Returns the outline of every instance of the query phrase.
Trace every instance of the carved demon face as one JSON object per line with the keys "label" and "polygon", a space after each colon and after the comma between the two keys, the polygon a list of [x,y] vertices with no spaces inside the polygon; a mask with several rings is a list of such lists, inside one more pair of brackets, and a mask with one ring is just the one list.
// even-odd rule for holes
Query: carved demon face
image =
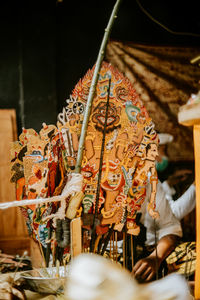
{"label": "carved demon face", "polygon": [[[101,101],[94,109],[93,113],[92,114],[92,120],[95,124],[96,126],[99,130],[103,130],[106,118],[106,102]],[[120,119],[119,114],[120,116],[121,109],[120,107],[116,107],[111,101],[109,104],[107,118],[107,123],[106,130],[112,130],[118,126],[119,124]]]}

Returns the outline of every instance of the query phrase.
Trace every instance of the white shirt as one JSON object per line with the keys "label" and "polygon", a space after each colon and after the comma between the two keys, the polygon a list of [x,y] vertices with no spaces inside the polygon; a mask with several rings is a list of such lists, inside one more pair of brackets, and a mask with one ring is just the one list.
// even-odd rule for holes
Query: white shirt
{"label": "white shirt", "polygon": [[155,230],[156,228],[156,232],[157,240],[159,240],[163,237],[169,234],[173,234],[182,237],[182,230],[180,222],[175,216],[172,211],[168,201],[166,198],[166,194],[164,190],[160,181],[159,180],[157,185],[156,202],[156,210],[159,212],[160,218],[155,220],[148,214],[147,207],[148,202],[150,198],[151,189],[151,185],[147,183],[147,191],[145,200],[141,207],[140,211],[142,214],[140,222],[145,226],[147,230],[146,245],[151,245],[155,244]]}
{"label": "white shirt", "polygon": [[180,220],[186,216],[188,214],[195,208],[196,204],[196,189],[194,184],[191,185],[185,192],[181,197],[174,201],[172,197],[173,195],[171,192],[171,190],[166,180],[162,184],[165,191],[166,191],[167,195],[167,200],[168,200],[173,213],[176,217],[177,218]]}
{"label": "white shirt", "polygon": [[[158,220],[154,220],[148,213],[147,209],[147,205],[150,199],[151,187],[150,183],[147,184],[145,200],[141,207],[140,211],[142,214],[140,221],[146,228],[146,240],[145,245],[155,245],[155,227],[156,229],[156,233],[157,241],[163,237],[169,234],[173,234],[182,237],[182,229],[180,221],[176,217],[173,213],[168,200],[167,199],[165,190],[163,188],[162,184],[159,180],[157,185],[156,202],[156,209],[159,213],[160,217]],[[118,251],[121,253],[123,250],[123,240],[117,242],[118,246]],[[108,249],[112,248],[109,242]],[[181,196],[177,201],[182,198]]]}

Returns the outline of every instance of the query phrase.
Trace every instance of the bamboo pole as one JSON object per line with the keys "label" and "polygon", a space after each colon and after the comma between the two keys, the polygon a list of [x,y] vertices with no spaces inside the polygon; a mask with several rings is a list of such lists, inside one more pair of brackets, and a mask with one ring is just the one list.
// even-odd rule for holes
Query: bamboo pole
{"label": "bamboo pole", "polygon": [[89,119],[93,100],[99,75],[99,71],[104,57],[106,47],[111,31],[114,21],[117,17],[117,14],[121,0],[117,0],[114,7],[104,34],[102,42],[100,48],[96,63],[89,92],[88,98],[85,111],[84,116],[79,143],[79,147],[78,151],[76,164],[75,171],[76,173],[80,173],[81,167],[82,158],[84,145],[87,129]]}

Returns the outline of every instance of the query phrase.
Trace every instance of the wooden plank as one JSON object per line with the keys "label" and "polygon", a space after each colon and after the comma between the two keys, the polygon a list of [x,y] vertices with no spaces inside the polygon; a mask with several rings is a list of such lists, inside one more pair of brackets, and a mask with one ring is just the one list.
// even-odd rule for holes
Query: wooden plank
{"label": "wooden plank", "polygon": [[194,293],[195,299],[200,299],[200,283],[199,285],[200,279],[200,103],[196,103],[196,104],[185,105],[179,108],[178,119],[180,124],[187,126],[193,126],[194,153],[195,159],[195,175],[196,195],[196,255],[196,259],[195,282],[195,286]]}
{"label": "wooden plank", "polygon": [[72,258],[78,255],[82,252],[82,231],[81,222],[81,218],[79,217],[80,218],[76,218],[71,221],[70,226],[71,244],[71,256]]}
{"label": "wooden plank", "polygon": [[[11,143],[17,139],[17,135],[16,116],[15,112],[12,108],[11,110],[0,110],[0,202],[7,202],[16,200],[15,193],[15,185],[10,182],[11,173],[10,168],[10,149]],[[16,254],[16,246],[17,244],[20,252],[22,248],[25,250],[29,250],[28,241],[28,234],[24,219],[19,208],[10,208],[5,210],[0,210],[0,249],[4,251],[8,248],[10,254]],[[25,240],[26,242],[20,246],[20,242],[20,240],[22,244]],[[27,246],[28,249],[24,249]]]}
{"label": "wooden plank", "polygon": [[193,129],[194,139],[194,143],[195,163],[195,174],[196,194],[196,251],[197,255],[196,260],[195,283],[195,297],[196,299],[200,299],[200,249],[200,125],[194,125]]}
{"label": "wooden plank", "polygon": [[30,237],[24,238],[20,236],[18,237],[20,238],[4,238],[6,239],[1,238],[0,241],[0,248],[3,253],[17,255],[15,254],[22,255],[26,250],[28,253],[29,256],[31,254],[30,247]]}

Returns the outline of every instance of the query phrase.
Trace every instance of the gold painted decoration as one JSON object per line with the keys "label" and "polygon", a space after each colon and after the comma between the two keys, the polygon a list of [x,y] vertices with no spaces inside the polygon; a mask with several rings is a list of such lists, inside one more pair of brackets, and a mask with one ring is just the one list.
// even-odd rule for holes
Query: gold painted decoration
{"label": "gold painted decoration", "polygon": [[[43,126],[39,133],[36,133],[34,129],[23,129],[18,141],[13,143],[11,147],[11,182],[14,182],[16,186],[16,200],[45,198],[60,194],[63,181],[66,173],[62,157],[61,137],[60,133],[55,125],[47,125],[43,122]],[[21,207],[21,210],[25,218],[29,233],[35,239],[40,241],[45,248],[46,246],[46,241],[48,234],[48,227],[50,226],[49,222],[42,220],[57,210],[58,204],[52,203],[37,205],[34,204]]]}
{"label": "gold painted decoration", "polygon": [[[149,179],[151,184],[151,194],[148,207],[149,214],[154,218],[158,217],[155,200],[157,181],[157,175],[155,167],[155,159],[157,155],[158,138],[154,125],[137,93],[128,79],[110,64],[103,62],[99,75],[88,124],[84,146],[81,167],[81,173],[83,177],[82,191],[71,196],[63,198],[60,202],[53,202],[23,206],[21,209],[25,217],[30,234],[45,247],[51,241],[54,254],[56,245],[64,249],[69,248],[69,228],[71,220],[81,217],[82,221],[83,248],[88,249],[91,229],[98,237],[93,248],[97,250],[99,238],[106,233],[111,226],[117,231],[121,231],[126,227],[128,234],[137,235],[140,229],[136,222],[136,216],[146,196],[146,186]],[[80,138],[89,91],[94,70],[94,66],[77,84],[61,113],[58,113],[57,125],[44,125],[38,134],[32,129],[23,129],[18,141],[12,144],[11,152],[12,170],[11,181],[16,183],[16,200],[46,198],[54,197],[61,194],[75,171]],[[52,233],[49,241],[49,228]]]}
{"label": "gold painted decoration", "polygon": [[[83,154],[81,173],[83,174],[84,180],[82,207],[82,212],[84,219],[89,214],[95,214],[95,208],[97,205],[97,213],[100,220],[100,226],[102,230],[112,224],[115,224],[115,229],[121,231],[124,225],[127,224],[128,233],[133,234],[139,234],[139,228],[135,223],[136,214],[144,200],[146,193],[146,186],[149,174],[152,187],[151,199],[149,205],[149,213],[154,217],[159,216],[155,210],[155,198],[157,179],[157,175],[155,167],[155,158],[157,155],[157,146],[158,140],[157,135],[154,129],[154,125],[138,95],[128,79],[110,64],[103,62],[99,75],[86,135]],[[66,148],[70,150],[65,152],[66,167],[68,171],[73,170],[75,163],[84,112],[90,87],[94,69],[88,71],[75,87],[69,100],[66,101],[67,105],[58,116],[58,127],[63,128],[65,138]],[[102,165],[100,165],[102,150],[102,140],[105,139],[105,146],[103,150],[103,154]],[[98,197],[97,198],[98,182],[98,178],[101,168],[101,178]],[[104,128],[106,119],[105,137],[103,136]],[[109,103],[107,108],[107,97],[109,97]]]}

